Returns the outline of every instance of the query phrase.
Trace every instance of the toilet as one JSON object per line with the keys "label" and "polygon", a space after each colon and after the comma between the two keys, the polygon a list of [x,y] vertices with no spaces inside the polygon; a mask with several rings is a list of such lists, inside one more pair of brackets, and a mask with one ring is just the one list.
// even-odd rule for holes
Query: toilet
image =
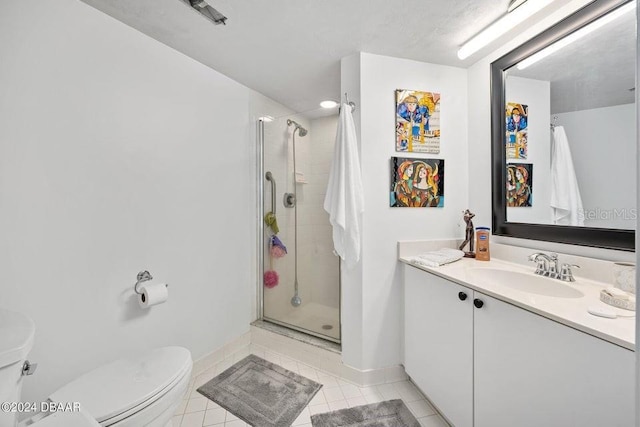
{"label": "toilet", "polygon": [[68,403],[79,402],[83,411],[90,415],[101,427],[170,427],[172,418],[178,406],[187,392],[192,369],[191,353],[183,347],[162,347],[131,357],[123,358],[95,369],[72,381],[51,394],[48,400],[59,403]]}
{"label": "toilet", "polygon": [[[20,402],[20,398],[24,376],[23,372],[27,355],[32,348],[34,342],[35,326],[32,320],[23,314],[0,308],[0,403],[9,402]],[[16,423],[16,412],[0,410],[0,427],[14,427]]]}
{"label": "toilet", "polygon": [[[193,363],[190,352],[185,348],[173,346],[153,349],[137,355],[120,359],[97,368],[68,383],[51,394],[45,404],[55,408],[55,404],[73,404],[78,401],[79,410],[39,413],[17,424],[15,413],[0,412],[0,427],[99,427],[170,427],[173,415],[188,390]],[[27,316],[0,308],[0,402],[19,402],[26,356],[33,346],[35,326]]]}

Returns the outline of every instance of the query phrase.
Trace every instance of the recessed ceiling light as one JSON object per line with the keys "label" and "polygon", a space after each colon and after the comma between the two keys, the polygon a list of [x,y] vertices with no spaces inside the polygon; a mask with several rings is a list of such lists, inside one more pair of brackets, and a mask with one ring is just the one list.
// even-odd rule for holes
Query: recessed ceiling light
{"label": "recessed ceiling light", "polygon": [[338,104],[338,103],[332,100],[325,100],[320,103],[320,106],[323,108],[328,109],[336,107]]}

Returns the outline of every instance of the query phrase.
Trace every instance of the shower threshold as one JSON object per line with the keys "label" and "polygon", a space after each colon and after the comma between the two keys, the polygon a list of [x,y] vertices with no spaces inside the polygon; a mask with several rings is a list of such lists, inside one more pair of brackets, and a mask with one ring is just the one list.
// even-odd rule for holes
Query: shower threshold
{"label": "shower threshold", "polygon": [[313,332],[287,324],[270,319],[259,319],[250,324],[253,326],[267,330],[289,338],[327,350],[339,354],[341,353],[341,345],[339,341],[323,335],[313,333]]}

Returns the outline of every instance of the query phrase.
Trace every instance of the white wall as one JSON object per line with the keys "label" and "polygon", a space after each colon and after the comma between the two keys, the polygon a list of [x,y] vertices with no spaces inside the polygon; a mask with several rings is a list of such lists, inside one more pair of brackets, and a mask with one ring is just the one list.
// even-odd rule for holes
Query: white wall
{"label": "white wall", "polygon": [[[255,159],[249,105],[265,105],[264,97],[76,0],[44,0],[32,9],[19,2],[1,2],[0,12],[0,208],[0,305],[29,315],[37,325],[35,346],[29,359],[40,364],[37,374],[25,380],[24,399],[37,401],[78,374],[127,353],[169,344],[189,347],[195,360],[248,331],[256,272],[249,263],[255,260]],[[147,268],[158,280],[170,283],[168,303],[143,312],[132,295],[137,272]]]}
{"label": "white wall", "polygon": [[[467,69],[468,73],[469,117],[468,129],[469,141],[469,158],[473,160],[469,162],[469,208],[476,213],[475,224],[491,224],[491,127],[490,104],[490,64],[505,54],[571,13],[589,3],[591,0],[574,0],[535,25],[531,26],[509,42],[483,58]],[[633,253],[538,241],[492,236],[496,242],[591,257],[596,257],[601,259],[622,260],[631,261],[635,259]]]}
{"label": "white wall", "polygon": [[635,103],[615,106],[557,114],[557,124],[564,126],[570,146],[585,212],[585,226],[611,228],[636,229],[636,195],[635,188],[637,165],[633,154],[636,150],[635,111]]}
{"label": "white wall", "polygon": [[[344,262],[340,271],[341,279],[341,326],[342,348],[342,362],[346,365],[362,369],[363,363],[363,348],[365,328],[363,322],[363,263],[359,263],[351,269],[344,268]],[[363,54],[359,53],[341,59],[341,93],[348,93],[349,99],[357,104],[356,108],[353,114],[358,141],[358,145],[360,156],[362,151],[361,122],[362,105],[361,100],[361,58]],[[362,165],[362,157],[360,157]]]}
{"label": "white wall", "polygon": [[[374,369],[400,364],[402,359],[402,307],[401,278],[397,263],[396,243],[400,240],[417,240],[462,237],[461,213],[467,206],[468,194],[467,117],[462,112],[467,111],[467,77],[464,69],[362,53],[342,60],[343,85],[341,93],[347,92],[357,105],[356,123],[358,127],[365,200],[365,211],[363,217],[363,250],[361,263],[343,277],[343,331],[345,335],[344,362],[360,369]],[[395,107],[394,92],[398,88],[437,92],[441,93],[441,151],[439,155],[420,155],[395,152]],[[392,156],[445,159],[445,208],[389,208],[390,160]],[[361,328],[361,349],[350,349],[347,333]],[[349,311],[362,308],[362,317],[350,316]],[[353,300],[361,291],[361,301]]]}
{"label": "white wall", "polygon": [[528,105],[527,127],[528,131],[528,148],[527,159],[508,159],[507,163],[527,163],[532,164],[533,181],[532,186],[532,207],[515,207],[507,208],[507,220],[513,222],[552,224],[550,201],[550,131],[548,118],[550,114],[550,82],[512,76],[508,76],[505,91],[506,101]]}

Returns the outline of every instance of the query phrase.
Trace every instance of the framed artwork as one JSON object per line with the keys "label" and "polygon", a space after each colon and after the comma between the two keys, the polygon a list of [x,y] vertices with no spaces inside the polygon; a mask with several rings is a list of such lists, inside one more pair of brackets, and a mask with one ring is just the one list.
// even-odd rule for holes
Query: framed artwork
{"label": "framed artwork", "polygon": [[403,152],[415,152],[436,154],[440,152],[440,93],[397,89],[396,94],[396,151]]}
{"label": "framed artwork", "polygon": [[444,207],[444,159],[427,159],[392,157],[391,162],[390,207]]}
{"label": "framed artwork", "polygon": [[509,102],[506,108],[506,155],[507,159],[527,159],[528,125],[528,105]]}
{"label": "framed artwork", "polygon": [[507,204],[508,207],[532,207],[532,181],[533,164],[523,163],[508,163],[507,168],[506,182]]}

